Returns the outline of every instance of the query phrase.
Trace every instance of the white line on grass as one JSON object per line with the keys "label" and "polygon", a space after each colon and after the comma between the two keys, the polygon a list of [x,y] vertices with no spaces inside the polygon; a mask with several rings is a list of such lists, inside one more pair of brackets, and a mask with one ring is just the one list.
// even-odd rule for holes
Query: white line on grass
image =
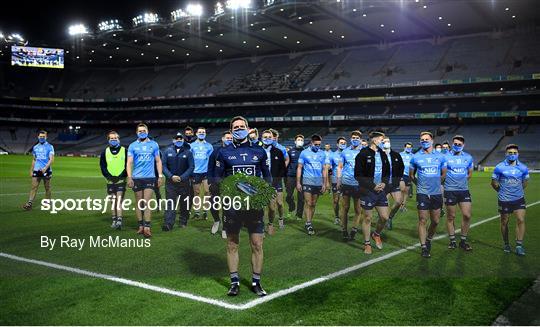
{"label": "white line on grass", "polygon": [[[39,265],[97,278],[104,279],[119,283],[188,299],[213,305],[232,310],[244,310],[249,309],[261,304],[323,282],[330,280],[388,259],[416,248],[421,245],[417,242],[416,244],[400,249],[361,263],[309,281],[287,288],[257,299],[241,304],[232,304],[219,300],[196,295],[189,293],[161,287],[119,277],[93,272],[86,270],[56,264],[43,261],[25,258],[1,252],[0,257],[11,259],[17,261]],[[472,228],[499,218],[501,215],[496,215],[471,224]],[[447,237],[445,233],[433,238],[433,240],[438,240]],[[529,207],[540,204],[539,200],[526,206]],[[456,232],[461,231],[458,228]]]}
{"label": "white line on grass", "polygon": [[[90,189],[74,190],[54,191],[52,191],[52,194],[73,193],[80,193],[94,191],[103,190],[105,189],[100,188],[98,189]],[[23,193],[0,193],[0,196],[17,196],[28,195],[29,193],[30,192],[25,192]],[[46,193],[44,192],[39,192],[35,194],[37,194],[42,195]]]}

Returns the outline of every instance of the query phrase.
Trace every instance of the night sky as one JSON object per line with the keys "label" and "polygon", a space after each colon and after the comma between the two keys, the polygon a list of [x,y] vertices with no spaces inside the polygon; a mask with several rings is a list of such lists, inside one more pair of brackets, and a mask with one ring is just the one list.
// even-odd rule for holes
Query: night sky
{"label": "night sky", "polygon": [[130,24],[132,18],[145,11],[155,11],[163,18],[169,18],[170,12],[179,8],[184,8],[188,2],[196,2],[204,4],[205,16],[209,13],[213,13],[213,7],[216,1],[210,0],[200,0],[196,1],[180,0],[131,0],[127,1],[103,0],[69,1],[46,0],[42,1],[9,0],[3,3],[4,8],[0,9],[0,31],[6,34],[17,32],[30,41],[30,45],[35,45],[39,43],[54,44],[68,37],[67,30],[69,25],[80,22],[84,23],[90,28],[95,28],[100,21],[114,18],[121,19],[125,25]]}

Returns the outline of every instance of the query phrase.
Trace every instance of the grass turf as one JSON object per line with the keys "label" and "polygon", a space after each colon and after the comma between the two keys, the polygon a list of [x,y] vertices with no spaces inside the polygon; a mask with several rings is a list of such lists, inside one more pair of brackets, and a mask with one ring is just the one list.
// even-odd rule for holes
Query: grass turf
{"label": "grass turf", "polygon": [[[180,324],[226,325],[363,324],[386,325],[401,324],[491,324],[498,314],[524,291],[540,272],[539,246],[540,242],[540,222],[534,218],[540,214],[540,205],[529,208],[525,243],[528,253],[524,258],[502,253],[498,220],[492,221],[472,229],[470,235],[473,253],[446,250],[447,239],[434,242],[431,260],[422,259],[417,251],[411,251],[352,273],[273,300],[246,311],[234,311],[146,290],[7,259],[0,257],[0,324],[70,324],[157,325]],[[234,303],[244,303],[256,297],[247,288],[250,277],[249,259],[250,255],[246,232],[241,233],[241,295],[236,298],[227,298],[225,294],[228,282],[224,242],[220,237],[209,235],[211,221],[192,221],[187,229],[175,229],[170,233],[162,233],[159,228],[163,213],[154,213],[154,235],[149,248],[57,248],[51,251],[40,247],[40,236],[58,237],[62,235],[87,239],[91,235],[118,235],[123,238],[137,238],[134,211],[125,215],[126,228],[122,231],[111,231],[109,214],[87,211],[63,212],[53,215],[39,210],[39,200],[32,212],[23,212],[19,207],[26,201],[30,180],[27,176],[31,158],[27,156],[0,156],[0,209],[3,230],[0,239],[0,251],[7,253],[131,279]],[[417,242],[415,204],[410,198],[407,212],[397,214],[393,231],[385,232],[385,248],[369,257],[362,254],[360,242],[343,243],[338,227],[332,224],[333,218],[329,195],[324,195],[317,207],[315,226],[318,235],[309,238],[302,229],[304,223],[288,220],[286,229],[266,238],[263,286],[271,293],[359,263]],[[53,198],[105,197],[105,182],[100,176],[97,158],[58,157],[54,165]],[[496,194],[489,188],[489,174],[476,172],[470,184],[473,201],[473,222],[497,215]],[[528,203],[540,200],[540,184],[533,174],[527,192]],[[444,218],[439,227],[439,234],[445,231]]]}

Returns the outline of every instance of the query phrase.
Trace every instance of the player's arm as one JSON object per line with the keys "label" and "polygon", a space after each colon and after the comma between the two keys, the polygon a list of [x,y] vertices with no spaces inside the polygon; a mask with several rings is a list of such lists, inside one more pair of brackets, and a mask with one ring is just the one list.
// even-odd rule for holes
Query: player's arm
{"label": "player's arm", "polygon": [[496,167],[492,175],[491,184],[491,185],[494,190],[498,192],[500,189],[500,185],[499,181],[500,177],[500,173],[497,167]]}
{"label": "player's arm", "polygon": [[301,181],[303,166],[303,160],[301,164],[300,160],[297,165],[296,176],[296,186],[298,191],[301,192],[302,190]]}
{"label": "player's arm", "polygon": [[33,173],[35,165],[36,160],[35,157],[33,157],[30,169],[30,175],[32,178],[33,174]]}
{"label": "player's arm", "polygon": [[283,154],[284,156],[285,167],[287,167],[288,166],[290,162],[290,158],[286,150],[285,150]]}
{"label": "player's arm", "polygon": [[523,170],[522,181],[522,186],[524,190],[527,187],[529,178],[529,173],[528,168],[525,168],[524,172]]}
{"label": "player's arm", "polygon": [[[194,159],[193,154],[189,151],[187,151],[188,167],[188,168],[184,173],[179,176],[181,181],[187,181],[189,178],[193,173],[195,165],[194,164]],[[213,176],[209,176],[210,179]],[[210,166],[210,161],[209,164]]]}
{"label": "player's arm", "polygon": [[104,150],[101,154],[100,159],[100,165],[101,171],[103,176],[108,180],[112,177],[109,172],[107,168],[107,164],[105,155],[105,151]]}
{"label": "player's arm", "polygon": [[42,170],[44,172],[45,172],[50,168],[54,161],[54,150],[52,150],[49,155],[49,159],[46,165]]}
{"label": "player's arm", "polygon": [[167,179],[171,179],[173,176],[172,172],[168,169],[168,160],[169,162],[168,155],[169,149],[167,149],[164,154],[162,161],[162,170],[163,174]]}
{"label": "player's arm", "polygon": [[156,186],[160,187],[161,186],[163,182],[162,178],[163,174],[163,167],[161,157],[158,149],[156,156],[155,154],[156,169],[157,167],[158,176],[155,176],[158,178],[157,183],[158,181],[158,185]]}
{"label": "player's arm", "polygon": [[269,166],[269,161],[272,159],[268,157],[265,150],[262,158],[259,163],[261,172],[263,177],[267,183],[271,184],[272,182],[272,178]]}
{"label": "player's arm", "polygon": [[131,187],[133,187],[132,171],[133,167],[133,151],[131,145],[130,145],[128,149],[128,152],[126,166],[126,170],[128,182],[128,186]]}
{"label": "player's arm", "polygon": [[343,163],[341,160],[338,164],[336,174],[336,186],[339,190],[339,188],[341,185],[342,173],[343,167]]}
{"label": "player's arm", "polygon": [[322,175],[323,177],[323,184],[321,188],[321,193],[322,193],[326,192],[326,188],[328,184],[328,173],[330,166],[329,164],[324,164],[323,167]]}

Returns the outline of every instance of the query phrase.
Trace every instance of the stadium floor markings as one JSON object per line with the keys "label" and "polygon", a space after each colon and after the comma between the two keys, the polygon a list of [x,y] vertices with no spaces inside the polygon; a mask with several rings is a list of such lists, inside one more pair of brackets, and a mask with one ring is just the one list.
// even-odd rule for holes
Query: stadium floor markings
{"label": "stadium floor markings", "polygon": [[[220,300],[201,296],[189,293],[132,280],[116,276],[103,274],[73,267],[66,266],[39,260],[31,259],[26,258],[6,253],[0,252],[0,257],[26,263],[34,264],[96,278],[103,279],[123,284],[183,298],[224,308],[234,310],[246,310],[275,299],[281,297],[291,294],[306,288],[350,273],[415,249],[420,247],[420,242],[406,247],[346,268],[285,289],[280,290],[263,297],[252,300],[242,304],[233,304]],[[500,214],[472,223],[470,229],[499,218]],[[447,234],[442,234],[433,238],[434,241],[446,238]],[[527,208],[540,204],[540,200],[527,205]],[[455,231],[459,233],[460,229]]]}
{"label": "stadium floor markings", "polygon": [[[71,193],[78,193],[94,191],[102,190],[104,188],[100,188],[98,189],[89,189],[75,190],[55,191],[51,192],[54,194]],[[18,196],[27,195],[30,193],[28,192],[22,192],[20,193],[0,193],[0,196]],[[37,195],[43,195],[46,193],[44,192],[38,192]]]}

